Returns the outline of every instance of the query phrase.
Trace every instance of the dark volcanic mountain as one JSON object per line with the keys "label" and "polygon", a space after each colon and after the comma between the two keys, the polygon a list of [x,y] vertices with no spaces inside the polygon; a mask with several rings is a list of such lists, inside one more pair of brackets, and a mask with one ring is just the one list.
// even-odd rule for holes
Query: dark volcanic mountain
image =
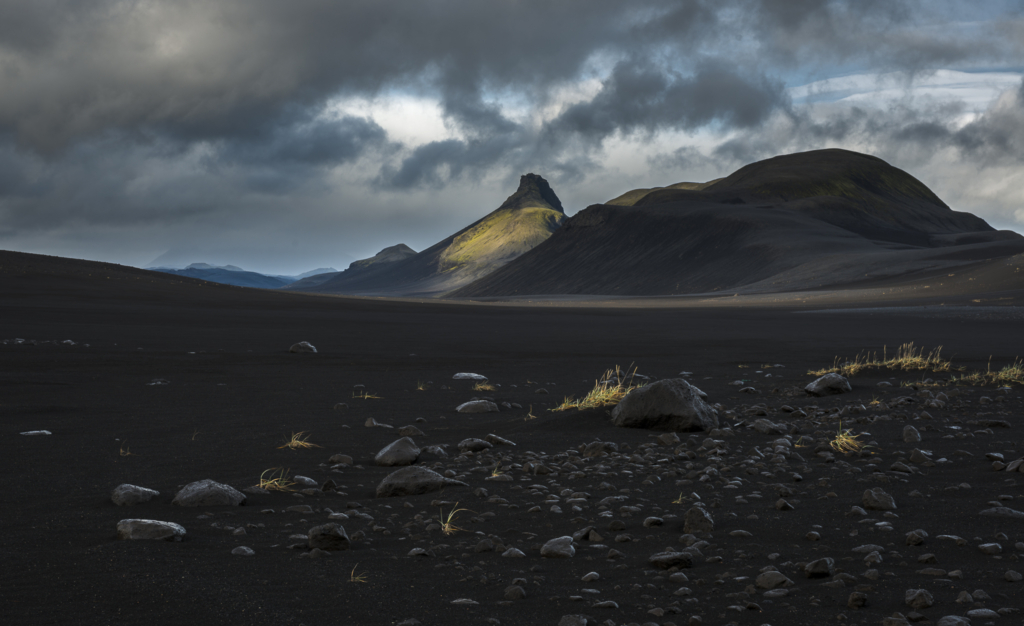
{"label": "dark volcanic mountain", "polygon": [[718,292],[765,292],[802,290],[890,279],[908,279],[917,275],[1024,253],[1024,238],[1010,231],[997,231],[975,215],[951,210],[919,180],[875,157],[843,150],[830,149],[776,157],[746,166],[727,177],[704,185],[691,183],[651,190],[633,190],[608,204],[591,206],[569,219],[550,239],[499,270],[448,295],[455,297],[499,297],[551,294],[655,295]]}
{"label": "dark volcanic mountain", "polygon": [[377,258],[394,249],[389,247],[373,258],[353,263],[349,269],[317,284],[301,281],[286,288],[302,291],[356,295],[423,296],[437,296],[462,286],[487,275],[543,242],[555,232],[566,218],[559,200],[544,178],[534,174],[522,175],[519,188],[500,207],[472,225],[417,254],[388,254],[386,260]]}

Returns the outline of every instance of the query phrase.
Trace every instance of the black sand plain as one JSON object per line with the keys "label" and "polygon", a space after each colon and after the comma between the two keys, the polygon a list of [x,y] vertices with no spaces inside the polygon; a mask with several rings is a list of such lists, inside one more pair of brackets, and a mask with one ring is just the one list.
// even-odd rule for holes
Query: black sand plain
{"label": "black sand plain", "polygon": [[[1007,571],[1024,571],[1024,521],[978,514],[996,504],[1024,511],[1022,478],[993,468],[990,452],[1011,460],[1024,456],[1021,389],[961,386],[902,386],[950,373],[874,370],[853,377],[851,393],[815,399],[801,392],[816,370],[840,358],[914,342],[972,370],[1001,367],[1024,355],[1019,272],[979,287],[979,280],[936,285],[862,285],[863,291],[740,298],[681,298],[485,303],[340,298],[233,288],[116,266],[0,252],[0,436],[5,482],[0,518],[0,619],[6,624],[400,624],[559,624],[566,615],[583,615],[594,624],[880,624],[896,612],[922,625],[983,608],[998,612],[969,623],[1021,624],[1024,583],[1008,581]],[[606,410],[550,412],[564,396],[584,394],[603,371],[618,364],[659,380],[684,372],[721,407],[719,433],[680,433],[680,445],[663,445],[657,432],[613,427]],[[364,427],[368,417],[393,426],[417,425],[419,446],[449,444],[449,458],[427,457],[420,463],[456,474],[470,486],[404,498],[374,498],[375,485],[394,468],[375,467],[373,454],[398,437],[395,430]],[[340,493],[249,495],[245,506],[192,509],[170,504],[180,485],[208,478],[243,489],[273,467],[339,485]],[[674,572],[653,568],[649,556],[682,548],[683,516],[699,495],[715,521],[693,566]],[[314,560],[289,537],[328,521],[329,511],[345,514],[352,547]],[[182,542],[118,541],[114,527],[125,517],[173,521],[188,529]],[[579,539],[572,559],[543,559],[539,545],[590,526],[602,540]],[[109,492],[124,482],[157,489],[162,495],[135,508],[114,506]],[[841,421],[873,446],[858,454],[831,453],[828,445]],[[456,414],[456,405],[483,395],[525,407],[480,414]],[[767,598],[754,579],[772,565],[792,581],[787,594]],[[460,457],[456,443],[494,433],[517,444]],[[874,486],[894,496],[896,511],[850,514]],[[772,444],[785,435],[765,435],[749,426],[760,417],[785,425],[793,447],[782,457]],[[618,455],[582,459],[581,446],[596,440],[618,443]],[[833,577],[805,578],[803,564],[826,557],[835,559]],[[451,377],[458,372],[484,373],[498,389],[485,393]],[[907,589],[927,589],[934,605],[915,609],[904,602]],[[318,449],[279,449],[288,436],[303,430]],[[459,531],[444,536],[434,521],[454,508]],[[867,564],[856,547],[880,545],[881,563]],[[331,470],[327,458],[340,453],[352,456],[355,465]],[[318,354],[291,354],[288,346],[309,340]],[[922,443],[903,442],[907,423],[921,431]],[[927,530],[923,545],[907,545],[906,532]],[[930,451],[931,465],[909,460],[914,448]],[[505,599],[513,584],[525,590],[524,599]],[[1000,543],[1001,554],[985,554],[978,545]],[[529,473],[529,461],[538,461],[552,473]],[[506,559],[500,550],[514,547],[526,556]],[[248,557],[230,554],[244,544],[256,552]],[[863,594],[864,606],[849,607],[851,594]],[[488,480],[494,467],[513,480]],[[940,392],[948,395],[940,407],[927,407]],[[313,513],[285,512],[305,503]],[[740,394],[736,379],[757,391]],[[51,436],[19,435],[42,428]],[[794,509],[775,508],[783,497]]]}

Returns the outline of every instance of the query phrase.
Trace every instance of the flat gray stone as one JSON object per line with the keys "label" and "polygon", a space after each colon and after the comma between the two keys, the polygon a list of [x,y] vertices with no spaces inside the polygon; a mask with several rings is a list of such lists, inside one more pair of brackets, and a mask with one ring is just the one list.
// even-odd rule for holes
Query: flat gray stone
{"label": "flat gray stone", "polygon": [[982,510],[980,516],[1001,517],[1013,519],[1024,519],[1024,512],[1019,511],[1006,507],[1000,506]]}
{"label": "flat gray stone", "polygon": [[419,457],[421,450],[410,437],[403,437],[389,444],[375,455],[374,461],[377,466],[405,466],[413,464]]}
{"label": "flat gray stone", "polygon": [[656,568],[661,569],[668,569],[672,567],[687,568],[692,567],[693,563],[693,557],[692,553],[683,551],[682,552],[669,551],[657,553],[648,558],[648,562]]}
{"label": "flat gray stone", "polygon": [[171,504],[188,507],[227,506],[238,506],[244,504],[246,500],[246,495],[230,486],[212,481],[214,480],[206,479],[188,484],[179,491]]}
{"label": "flat gray stone", "polygon": [[490,442],[476,438],[466,438],[458,444],[458,448],[463,451],[477,452],[492,448],[494,446]]}
{"label": "flat gray stone", "polygon": [[161,495],[158,491],[130,484],[122,484],[114,489],[111,496],[113,503],[119,506],[130,506],[149,502],[153,497]]}
{"label": "flat gray stone", "polygon": [[471,413],[494,412],[499,412],[497,405],[493,402],[482,400],[475,400],[473,401],[466,402],[456,407],[456,411],[460,413]]}
{"label": "flat gray stone", "polygon": [[793,581],[780,572],[776,571],[768,571],[757,576],[755,583],[757,587],[768,590],[775,589],[779,587],[786,587],[794,585]]}
{"label": "flat gray stone", "polygon": [[472,380],[479,381],[488,380],[486,376],[474,373],[456,373],[453,377],[454,380]]}
{"label": "flat gray stone", "polygon": [[719,426],[717,411],[701,397],[701,392],[682,378],[657,381],[629,392],[612,411],[613,424],[623,427],[665,430],[676,432],[706,431]]}
{"label": "flat gray stone", "polygon": [[254,556],[256,551],[246,546],[238,546],[231,551],[231,555],[242,556]]}
{"label": "flat gray stone", "polygon": [[924,589],[908,589],[905,593],[905,603],[912,608],[917,609],[922,609],[931,607],[934,603],[934,599],[931,593]]}
{"label": "flat gray stone", "polygon": [[836,373],[829,373],[822,376],[805,386],[805,391],[810,395],[818,397],[848,392],[852,391],[852,386],[846,378]]}
{"label": "flat gray stone", "polygon": [[148,519],[127,519],[117,522],[117,538],[124,540],[155,540],[180,541],[186,533],[185,528],[175,523]]}
{"label": "flat gray stone", "polygon": [[893,497],[887,493],[880,487],[876,487],[867,490],[863,493],[862,500],[863,507],[868,510],[882,510],[880,511],[894,510],[897,508]]}
{"label": "flat gray stone", "polygon": [[804,573],[807,578],[823,578],[833,575],[835,568],[835,561],[831,558],[828,557],[809,562],[804,568]]}
{"label": "flat gray stone", "polygon": [[446,478],[431,470],[416,466],[410,466],[398,470],[385,477],[377,487],[376,492],[377,497],[390,497],[416,495],[437,491],[448,486],[468,486],[466,483]]}
{"label": "flat gray stone", "polygon": [[935,626],[971,626],[971,622],[968,618],[952,615],[941,617],[937,622]]}

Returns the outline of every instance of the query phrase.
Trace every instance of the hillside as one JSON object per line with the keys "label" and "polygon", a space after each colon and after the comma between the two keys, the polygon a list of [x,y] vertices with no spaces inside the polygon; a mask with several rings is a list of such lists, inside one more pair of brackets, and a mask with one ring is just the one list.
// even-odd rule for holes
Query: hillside
{"label": "hillside", "polygon": [[722,292],[767,292],[840,286],[863,281],[903,277],[1024,253],[1024,237],[1008,231],[997,231],[975,215],[952,210],[916,178],[874,157],[844,150],[823,150],[776,157],[746,166],[727,177],[702,186],[653,189],[613,204],[591,206],[566,221],[562,228],[543,244],[492,274],[449,294],[454,297],[502,297],[550,294],[657,295]]}
{"label": "hillside", "polygon": [[301,281],[286,288],[291,290],[354,295],[392,295],[437,296],[484,277],[547,240],[559,227],[565,219],[561,203],[546,181],[536,174],[525,174],[521,179],[519,188],[498,208],[461,231],[414,255],[399,255],[398,260],[372,261],[392,249],[387,249],[371,259],[354,263],[349,269],[317,284]]}

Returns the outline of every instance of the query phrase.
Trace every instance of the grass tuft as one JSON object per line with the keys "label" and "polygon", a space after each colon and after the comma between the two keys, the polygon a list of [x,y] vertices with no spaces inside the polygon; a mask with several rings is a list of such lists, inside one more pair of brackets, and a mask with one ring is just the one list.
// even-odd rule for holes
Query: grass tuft
{"label": "grass tuft", "polygon": [[439,520],[443,534],[447,535],[451,535],[463,529],[454,525],[454,519],[458,512],[469,511],[466,509],[455,508],[459,505],[457,501],[456,503],[447,515],[444,514],[443,509],[440,512]]}
{"label": "grass tuft", "polygon": [[292,433],[291,438],[287,440],[285,444],[279,447],[278,449],[288,448],[294,450],[301,448],[307,448],[322,447],[308,441],[309,436],[304,430],[297,433]]}
{"label": "grass tuft", "polygon": [[581,399],[576,400],[571,397],[564,398],[561,404],[549,411],[565,411],[573,408],[581,410],[617,405],[627,393],[642,386],[632,383],[636,372],[636,367],[630,372],[625,372],[617,366],[613,369],[606,370],[600,379],[594,382],[596,386]]}
{"label": "grass tuft", "polygon": [[989,383],[1003,385],[1015,384],[1020,385],[1024,385],[1024,362],[1018,358],[1011,364],[997,371],[992,371],[990,363],[985,372],[975,372],[968,374],[963,374],[958,377],[954,376],[950,382],[956,384],[972,384],[981,385]]}
{"label": "grass tuft", "polygon": [[857,439],[861,435],[852,435],[852,430],[842,428],[841,420],[839,430],[830,443],[830,446],[837,451],[844,454],[848,453],[857,452],[864,448],[865,444]]}
{"label": "grass tuft", "polygon": [[415,387],[417,391],[424,391],[428,389],[429,388],[427,383],[421,381],[417,381],[416,386],[417,387]]}
{"label": "grass tuft", "polygon": [[354,398],[367,400],[372,399],[382,399],[381,397],[364,391],[354,392],[352,396]]}
{"label": "grass tuft", "polygon": [[[260,477],[259,482],[256,486],[259,488],[270,491],[281,491],[283,492],[292,491],[291,486],[295,484],[288,479],[288,470],[281,468],[271,468],[263,472]],[[270,473],[269,477],[266,475]]]}
{"label": "grass tuft", "polygon": [[356,569],[358,566],[357,562],[351,571],[350,576],[349,582],[354,583],[368,583],[368,576],[365,574],[356,574]]}
{"label": "grass tuft", "polygon": [[925,352],[924,348],[916,349],[912,341],[901,345],[891,358],[887,353],[887,348],[883,346],[883,356],[880,361],[876,353],[869,354],[865,353],[856,356],[853,360],[841,363],[837,356],[832,367],[809,371],[809,375],[819,376],[830,373],[838,373],[845,376],[855,375],[867,369],[878,368],[909,370],[949,371],[953,369],[950,361],[941,357],[942,345],[930,352]]}
{"label": "grass tuft", "polygon": [[120,447],[119,451],[119,455],[123,457],[132,456],[136,456],[136,454],[131,452],[127,444],[127,440],[125,440]]}
{"label": "grass tuft", "polygon": [[482,382],[477,382],[473,387],[474,391],[495,391],[495,386],[488,382],[484,381]]}

